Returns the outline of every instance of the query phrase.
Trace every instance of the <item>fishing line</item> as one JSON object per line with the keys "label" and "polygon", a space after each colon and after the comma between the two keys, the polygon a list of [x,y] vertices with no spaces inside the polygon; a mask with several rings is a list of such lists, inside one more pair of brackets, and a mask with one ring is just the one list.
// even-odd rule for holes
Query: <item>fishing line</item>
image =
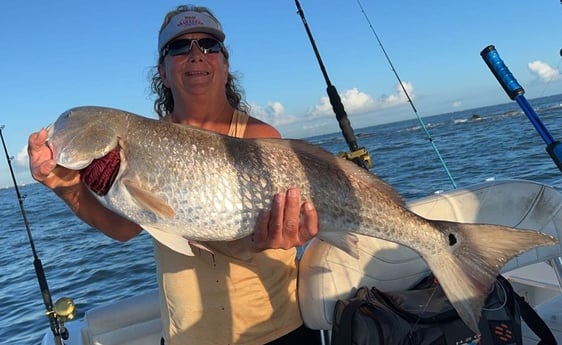
{"label": "fishing line", "polygon": [[[507,292],[505,287],[496,280],[493,288],[498,290],[498,288],[502,291],[500,295],[498,292],[498,299],[500,299],[501,303],[499,306],[492,308],[488,308],[485,306],[481,309],[484,311],[496,311],[504,309],[507,304],[508,298]],[[490,291],[490,295],[494,291],[493,289]]]}
{"label": "fishing line", "polygon": [[363,8],[362,3],[358,0],[356,0],[375,37],[384,54],[386,59],[390,66],[400,85],[420,124],[425,133],[427,139],[432,146],[453,187],[456,189],[457,187],[456,183],[446,164],[435,143],[430,133],[422,119],[418,113],[416,108],[395,68],[381,41],[378,36],[367,15]]}
{"label": "fishing line", "polygon": [[[426,313],[429,307],[430,303],[435,295],[436,292],[439,285],[435,284],[431,290],[431,293],[423,307],[421,314],[422,314]],[[410,337],[414,336],[413,330],[417,327],[421,320],[421,316],[417,318],[415,322],[412,326],[409,331],[409,335]],[[434,281],[436,281],[436,278],[434,278]]]}
{"label": "fishing line", "polygon": [[[26,229],[29,243],[30,244],[34,260],[33,262],[37,279],[39,284],[44,304],[47,310],[46,315],[49,318],[50,326],[54,336],[55,344],[62,345],[63,343],[62,339],[68,339],[68,333],[64,326],[62,321],[56,313],[65,314],[65,310],[59,312],[61,306],[65,309],[69,308],[67,304],[69,299],[61,299],[62,305],[58,300],[54,307],[42,263],[38,256],[32,236],[30,227],[23,203],[24,199],[19,190],[15,175],[13,169],[11,161],[14,158],[9,155],[6,144],[2,132],[5,126],[1,125],[0,128],[0,136],[6,157],[21,212]],[[72,319],[74,315],[74,310],[72,305],[72,315],[66,315],[67,319]]]}
{"label": "fishing line", "polygon": [[[390,66],[402,89],[404,93],[407,98],[408,102],[411,106],[415,115],[424,131],[426,136],[438,158],[454,189],[456,189],[457,185],[445,162],[436,145],[424,122],[418,113],[416,108],[393,64],[382,43],[373,27],[369,18],[364,10],[363,6],[359,0],[356,0],[361,10],[385,57]],[[428,299],[424,307],[423,311],[425,312],[429,305],[436,291],[437,286],[435,286],[430,297]]]}

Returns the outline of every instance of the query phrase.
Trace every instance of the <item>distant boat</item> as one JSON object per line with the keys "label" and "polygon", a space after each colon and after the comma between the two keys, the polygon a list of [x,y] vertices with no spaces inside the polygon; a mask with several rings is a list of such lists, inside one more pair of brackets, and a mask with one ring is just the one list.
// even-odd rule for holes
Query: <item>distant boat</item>
{"label": "distant boat", "polygon": [[481,116],[480,115],[475,113],[474,115],[473,113],[470,119],[473,121],[476,120],[480,120],[481,118]]}

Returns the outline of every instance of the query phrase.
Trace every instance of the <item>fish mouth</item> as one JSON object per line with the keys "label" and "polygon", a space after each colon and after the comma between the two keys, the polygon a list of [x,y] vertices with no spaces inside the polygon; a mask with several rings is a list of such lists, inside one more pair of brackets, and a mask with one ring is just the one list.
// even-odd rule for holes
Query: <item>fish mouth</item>
{"label": "fish mouth", "polygon": [[47,138],[45,143],[50,150],[53,158],[55,157],[55,153],[54,146],[52,143],[52,136],[55,130],[54,127],[54,123],[52,123],[48,125],[46,129],[47,133]]}
{"label": "fish mouth", "polygon": [[46,127],[47,134],[47,140],[48,142],[51,138],[53,134],[55,129],[54,130],[55,125],[53,122]]}

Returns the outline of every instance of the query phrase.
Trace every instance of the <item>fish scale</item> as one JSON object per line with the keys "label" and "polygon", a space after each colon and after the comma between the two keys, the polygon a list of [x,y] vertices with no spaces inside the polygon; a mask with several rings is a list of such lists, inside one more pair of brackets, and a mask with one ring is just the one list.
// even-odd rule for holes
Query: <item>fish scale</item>
{"label": "fish scale", "polygon": [[[501,267],[513,257],[535,247],[556,244],[555,238],[538,232],[486,224],[467,224],[426,219],[411,212],[406,208],[399,194],[389,185],[369,172],[320,148],[300,140],[280,139],[239,139],[196,128],[146,118],[120,110],[100,107],[79,107],[65,112],[48,129],[48,143],[58,164],[69,169],[82,170],[115,148],[120,147],[119,173],[106,195],[97,197],[104,206],[140,225],[158,241],[182,254],[193,255],[191,247],[205,248],[205,241],[228,241],[248,236],[253,232],[259,211],[270,208],[273,195],[294,186],[300,190],[302,199],[312,201],[318,210],[319,224],[318,237],[356,257],[358,240],[355,233],[391,241],[410,247],[421,255],[440,282],[447,296],[463,320],[473,331],[478,332],[478,322],[484,301]],[[94,181],[103,185],[105,181]]]}

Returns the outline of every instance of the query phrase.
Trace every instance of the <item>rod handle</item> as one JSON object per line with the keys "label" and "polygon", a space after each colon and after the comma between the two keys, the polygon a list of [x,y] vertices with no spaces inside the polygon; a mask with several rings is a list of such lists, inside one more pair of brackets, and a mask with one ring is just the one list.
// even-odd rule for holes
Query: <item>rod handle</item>
{"label": "rod handle", "polygon": [[481,55],[485,62],[492,72],[509,97],[513,100],[519,95],[523,95],[525,92],[523,88],[517,81],[513,75],[509,70],[500,57],[494,45],[489,45],[481,51],[480,55]]}

